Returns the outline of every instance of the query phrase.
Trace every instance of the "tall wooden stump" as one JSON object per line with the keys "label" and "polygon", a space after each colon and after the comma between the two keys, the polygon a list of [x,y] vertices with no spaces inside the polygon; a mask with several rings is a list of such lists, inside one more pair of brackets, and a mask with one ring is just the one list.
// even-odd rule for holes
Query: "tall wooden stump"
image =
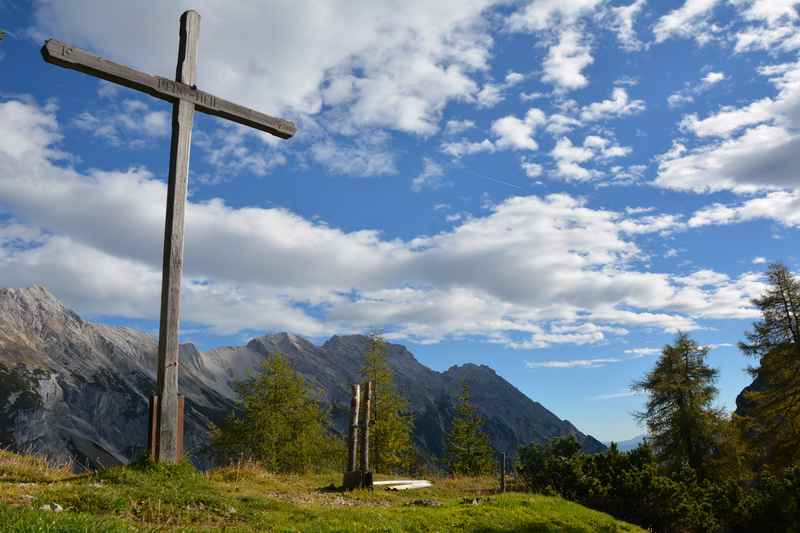
{"label": "tall wooden stump", "polygon": [[[157,462],[159,457],[159,441],[158,437],[159,423],[159,395],[152,395],[149,400],[149,416],[147,448],[147,453],[150,459]],[[178,423],[177,434],[177,451],[176,462],[180,462],[184,456],[184,420],[185,398],[183,394],[178,394],[177,399],[177,419]]]}
{"label": "tall wooden stump", "polygon": [[352,388],[351,409],[348,442],[348,460],[347,471],[352,471],[356,470],[357,460],[359,412],[360,400],[360,385],[354,384]]}
{"label": "tall wooden stump", "polygon": [[371,488],[373,479],[372,473],[369,462],[369,428],[373,398],[373,382],[368,382],[364,384],[362,406],[363,404],[360,440],[360,469],[363,475],[362,487],[366,487]]}
{"label": "tall wooden stump", "polygon": [[357,468],[358,442],[359,428],[359,409],[361,396],[360,385],[354,383],[352,390],[350,420],[348,439],[348,452],[347,467],[344,474],[343,485],[346,490],[351,490],[362,486],[362,473]]}
{"label": "tall wooden stump", "polygon": [[352,490],[356,488],[373,488],[373,476],[369,466],[369,427],[373,394],[373,385],[371,381],[360,385],[352,385],[351,413],[348,440],[348,449],[347,470],[344,474],[343,483],[344,490]]}

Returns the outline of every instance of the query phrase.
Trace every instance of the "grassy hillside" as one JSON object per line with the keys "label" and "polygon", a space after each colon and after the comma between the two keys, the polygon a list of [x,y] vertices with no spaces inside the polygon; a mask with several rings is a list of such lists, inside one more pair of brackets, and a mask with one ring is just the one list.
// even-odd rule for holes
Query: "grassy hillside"
{"label": "grassy hillside", "polygon": [[[296,477],[272,475],[248,465],[201,474],[189,466],[166,467],[154,465],[113,468],[97,474],[74,476],[69,468],[48,464],[42,459],[0,451],[0,531],[208,531],[212,530],[241,531],[476,531],[488,532],[513,531],[631,532],[644,530],[559,498],[515,493],[493,494],[494,481],[490,479],[434,479],[434,488],[397,493],[381,490],[340,493],[332,487],[341,480],[338,474]],[[41,510],[44,505],[56,510],[56,503],[63,511]]]}

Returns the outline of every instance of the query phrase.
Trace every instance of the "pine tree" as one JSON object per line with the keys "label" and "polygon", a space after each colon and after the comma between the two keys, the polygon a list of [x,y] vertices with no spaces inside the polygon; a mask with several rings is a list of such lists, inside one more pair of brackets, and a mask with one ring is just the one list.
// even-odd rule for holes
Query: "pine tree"
{"label": "pine tree", "polygon": [[415,459],[412,438],[413,419],[409,412],[408,400],[399,393],[394,382],[394,374],[388,363],[388,345],[382,337],[372,333],[369,337],[369,346],[365,356],[362,376],[364,380],[373,382],[373,399],[371,411],[370,440],[370,462],[374,471],[387,473],[407,471]]}
{"label": "pine tree", "polygon": [[705,361],[709,347],[701,347],[684,333],[679,333],[673,345],[665,346],[655,368],[640,381],[634,383],[633,388],[649,395],[645,411],[635,413],[636,418],[646,423],[651,437],[651,442],[658,457],[674,474],[689,466],[700,479],[708,477],[710,472],[708,460],[715,455],[718,448],[722,412],[711,405],[717,393],[717,389],[714,385],[719,370],[708,367]]}
{"label": "pine tree", "polygon": [[767,272],[768,288],[761,297],[753,300],[753,304],[762,311],[762,319],[753,324],[753,331],[746,333],[747,342],[740,342],[739,346],[743,353],[759,360],[759,366],[747,369],[755,379],[754,386],[744,393],[746,404],[744,426],[757,453],[757,461],[772,467],[780,468],[800,460],[800,355],[800,282],[784,264],[771,264]]}
{"label": "pine tree", "polygon": [[310,394],[302,378],[294,369],[289,361],[280,355],[273,355],[264,362],[261,373],[236,385],[241,398],[238,408],[221,427],[212,428],[212,446],[223,461],[243,458],[258,461],[267,471],[303,473],[312,470],[336,469],[344,456],[343,444],[328,435],[326,429],[329,424],[319,403]]}
{"label": "pine tree", "polygon": [[476,476],[490,474],[494,471],[496,463],[495,458],[495,453],[490,443],[488,434],[482,431],[483,421],[471,401],[470,389],[467,383],[465,382],[455,410],[451,428],[446,438],[446,460],[449,471],[455,475],[461,475]]}

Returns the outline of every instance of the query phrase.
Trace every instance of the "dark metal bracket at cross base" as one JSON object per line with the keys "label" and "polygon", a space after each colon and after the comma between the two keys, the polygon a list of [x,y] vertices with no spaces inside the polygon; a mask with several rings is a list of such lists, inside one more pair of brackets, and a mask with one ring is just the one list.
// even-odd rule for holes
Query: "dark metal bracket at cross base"
{"label": "dark metal bracket at cross base", "polygon": [[[373,382],[367,382],[362,385],[352,385],[352,392],[350,422],[348,438],[348,456],[347,467],[343,479],[343,489],[348,490],[353,490],[357,488],[373,488],[373,473],[370,468],[369,461],[369,426],[373,397]],[[358,468],[356,465],[358,458]]]}

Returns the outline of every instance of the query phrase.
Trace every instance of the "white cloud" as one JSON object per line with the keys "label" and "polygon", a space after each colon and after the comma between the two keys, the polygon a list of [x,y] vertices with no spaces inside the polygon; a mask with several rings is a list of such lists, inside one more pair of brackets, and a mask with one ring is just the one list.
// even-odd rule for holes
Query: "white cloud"
{"label": "white cloud", "polygon": [[696,85],[687,87],[670,95],[667,100],[670,107],[677,107],[694,102],[694,97],[708,90],[715,85],[727,78],[723,72],[709,72]]}
{"label": "white cloud", "polygon": [[757,50],[765,50],[774,53],[779,51],[786,52],[797,50],[800,46],[800,32],[796,23],[798,16],[795,0],[731,0],[731,3],[741,8],[742,17],[746,20],[754,23],[737,32],[735,50],[738,53]]}
{"label": "white cloud", "polygon": [[564,25],[573,23],[580,18],[590,13],[600,4],[602,0],[537,0],[528,2],[524,8],[512,14],[507,21],[508,27],[513,31],[541,31],[558,24]]}
{"label": "white cloud", "polygon": [[158,75],[169,76],[174,72],[179,14],[192,7],[202,14],[198,87],[212,93],[270,114],[315,115],[332,105],[356,128],[388,128],[423,135],[435,133],[443,109],[450,100],[471,100],[479,88],[473,78],[487,69],[493,41],[488,33],[487,12],[492,6],[491,1],[412,1],[395,4],[382,2],[326,4],[306,0],[271,5],[266,17],[262,3],[252,0],[231,3],[209,0],[125,4],[98,0],[78,0],[68,3],[39,1],[35,8],[36,32],[55,36],[111,59]]}
{"label": "white cloud", "polygon": [[498,138],[496,142],[496,146],[501,149],[524,150],[535,150],[539,147],[536,142],[532,137],[534,132],[537,127],[543,125],[546,121],[544,113],[535,107],[528,110],[523,120],[511,115],[496,120],[492,123],[491,130]]}
{"label": "white cloud", "polygon": [[695,38],[701,45],[712,37],[708,33],[707,18],[719,0],[686,0],[683,6],[670,12],[659,19],[653,29],[657,44],[671,37],[675,36]]}
{"label": "white cloud", "polygon": [[617,145],[607,139],[594,135],[590,135],[585,138],[582,146],[575,146],[570,139],[565,137],[559,139],[550,154],[556,163],[556,175],[567,181],[588,181],[599,177],[604,174],[598,170],[585,168],[582,164],[593,160],[597,162],[606,162],[612,158],[628,156],[631,152],[630,148]]}
{"label": "white cloud", "polygon": [[655,348],[635,348],[625,350],[624,353],[632,355],[634,358],[638,358],[655,355],[661,353],[661,349]]}
{"label": "white cloud", "polygon": [[444,176],[444,170],[442,166],[431,159],[427,157],[423,159],[423,169],[421,173],[412,180],[411,190],[415,192],[419,192],[425,188],[436,189],[443,185],[442,176]]}
{"label": "white cloud", "polygon": [[581,119],[585,121],[595,121],[639,113],[645,110],[645,105],[643,100],[636,100],[630,101],[626,90],[620,86],[613,89],[611,99],[593,103],[583,108],[580,115]]}
{"label": "white cloud", "polygon": [[582,71],[594,62],[590,46],[587,41],[586,35],[574,28],[565,28],[560,33],[558,43],[550,47],[548,54],[543,64],[543,70],[542,81],[555,85],[557,90],[565,91],[579,89],[588,85],[589,81]]}
{"label": "white cloud", "polygon": [[478,142],[464,139],[460,141],[442,143],[441,150],[445,153],[456,158],[466,155],[488,152],[492,153],[498,150],[536,150],[539,146],[533,138],[535,130],[546,122],[545,114],[537,108],[530,108],[523,119],[510,115],[494,120],[491,126],[491,131],[496,138],[495,142],[487,139]]}
{"label": "white cloud", "polygon": [[572,117],[558,113],[549,116],[547,125],[544,130],[554,135],[562,135],[571,132],[573,129],[583,125],[580,121]]}
{"label": "white cloud", "polygon": [[[287,329],[312,336],[382,327],[393,337],[433,343],[445,338],[479,337],[513,347],[534,348],[559,343],[586,344],[600,342],[609,335],[625,335],[631,327],[692,330],[705,317],[754,316],[748,300],[763,288],[755,274],[731,279],[703,275],[706,282],[631,269],[632,260],[643,255],[632,236],[664,230],[656,220],[631,223],[627,214],[588,207],[585,200],[563,195],[511,197],[495,205],[482,217],[460,219],[450,230],[409,240],[387,239],[372,230],[345,231],[308,220],[283,208],[231,207],[219,199],[187,203],[184,317],[218,332],[232,333],[244,329]],[[59,136],[54,109],[13,101],[0,104],[0,210],[15,220],[0,229],[0,279],[12,287],[43,283],[80,312],[153,319],[158,316],[161,260],[166,185],[143,168],[82,173],[68,166],[68,155],[54,148]]]}
{"label": "white cloud", "polygon": [[543,172],[543,168],[541,165],[534,162],[522,156],[520,164],[522,169],[525,171],[526,176],[530,178],[536,178],[540,176]]}
{"label": "white cloud", "polygon": [[331,140],[326,140],[310,145],[310,155],[315,161],[326,166],[332,173],[363,177],[396,174],[395,157],[383,144],[373,144],[357,141],[352,144],[346,145],[338,144]]}
{"label": "white cloud", "polygon": [[754,258],[752,262],[754,264],[765,264],[768,262],[766,258],[759,256],[755,258]]}
{"label": "white cloud", "polygon": [[615,32],[622,48],[627,51],[639,51],[642,47],[642,43],[638,38],[635,31],[634,26],[636,18],[640,13],[647,0],[636,0],[629,4],[610,8],[612,20],[612,28]]}
{"label": "white cloud", "polygon": [[466,155],[470,155],[484,152],[493,153],[496,149],[495,144],[487,138],[479,142],[474,142],[463,140],[456,142],[450,142],[442,143],[441,150],[445,153],[456,158]]}
{"label": "white cloud", "polygon": [[583,368],[592,368],[604,366],[608,364],[621,362],[623,360],[616,358],[594,358],[592,359],[555,360],[537,361],[527,361],[525,365],[529,368],[555,368],[560,369]]}
{"label": "white cloud", "polygon": [[748,130],[739,137],[700,147],[685,155],[674,157],[665,157],[660,160],[655,184],[665,188],[698,192],[709,192],[728,190],[738,193],[748,193],[794,186],[796,182],[795,156],[800,148],[800,138],[781,127],[762,125]]}
{"label": "white cloud", "polygon": [[444,133],[447,135],[454,135],[462,133],[466,131],[475,127],[474,121],[464,119],[466,120],[448,120],[445,126]]}
{"label": "white cloud", "polygon": [[502,84],[492,83],[486,83],[476,95],[476,100],[479,108],[489,108],[493,107],[505,99],[505,91],[508,89],[521,82],[524,78],[522,74],[512,71],[507,74]]}
{"label": "white cloud", "polygon": [[760,68],[758,72],[769,78],[778,90],[778,96],[762,98],[741,108],[727,107],[701,120],[696,114],[687,115],[681,122],[682,129],[701,138],[717,137],[723,140],[699,146],[689,152],[683,144],[676,144],[673,150],[659,158],[659,171],[656,184],[662,187],[700,192],[730,189],[738,193],[748,193],[796,186],[795,171],[795,157],[800,141],[795,131],[800,121],[800,64],[793,63]]}
{"label": "white cloud", "polygon": [[722,225],[746,222],[754,220],[773,220],[789,227],[800,227],[800,191],[778,191],[769,193],[761,197],[751,199],[736,205],[726,205],[718,203],[703,208],[694,213],[688,223],[690,227],[700,227],[710,225]]}

